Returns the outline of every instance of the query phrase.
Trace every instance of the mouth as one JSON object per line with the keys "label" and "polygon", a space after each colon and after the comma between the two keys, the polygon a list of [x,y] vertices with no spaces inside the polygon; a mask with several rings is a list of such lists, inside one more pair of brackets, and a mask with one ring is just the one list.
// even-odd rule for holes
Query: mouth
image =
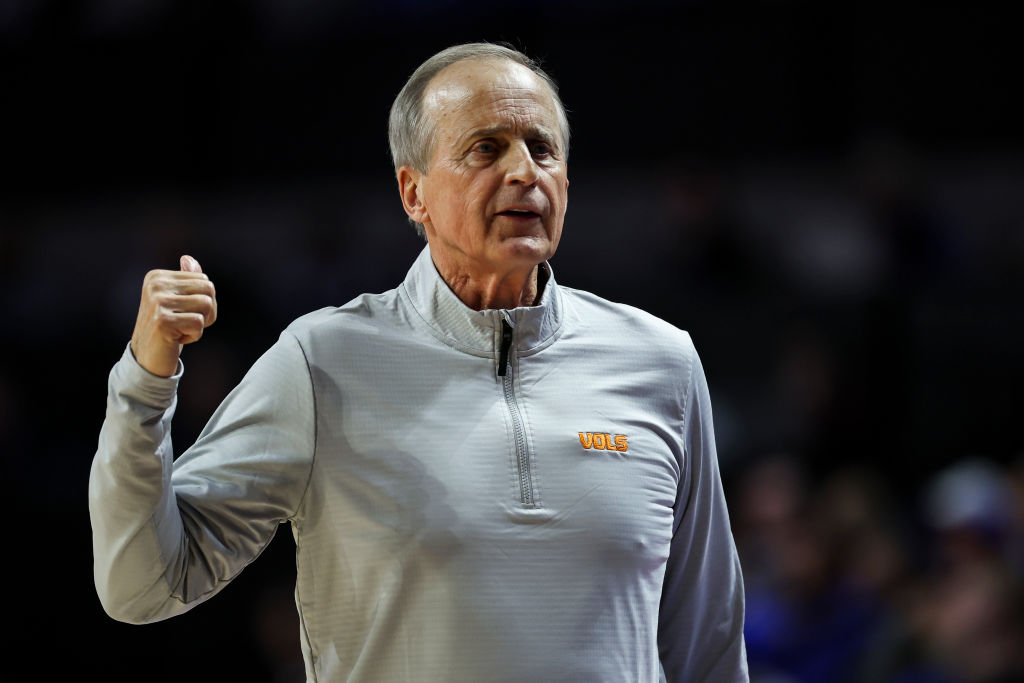
{"label": "mouth", "polygon": [[495,213],[495,215],[507,217],[518,220],[529,220],[537,218],[540,218],[540,214],[534,211],[527,209],[509,209]]}

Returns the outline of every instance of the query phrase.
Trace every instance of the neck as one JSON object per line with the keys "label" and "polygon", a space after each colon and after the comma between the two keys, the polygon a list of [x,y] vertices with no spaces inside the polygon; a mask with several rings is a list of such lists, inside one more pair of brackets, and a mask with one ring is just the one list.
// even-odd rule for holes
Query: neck
{"label": "neck", "polygon": [[511,309],[516,307],[533,305],[538,297],[538,269],[535,265],[526,273],[512,273],[502,276],[491,274],[481,277],[474,277],[468,273],[441,274],[444,280],[463,303],[474,310],[495,309]]}
{"label": "neck", "polygon": [[475,310],[496,309],[510,309],[522,306],[533,306],[540,298],[547,279],[545,268],[543,275],[539,275],[541,267],[534,265],[525,270],[515,270],[505,273],[475,273],[469,270],[435,262],[435,266],[444,280],[460,300],[467,306]]}

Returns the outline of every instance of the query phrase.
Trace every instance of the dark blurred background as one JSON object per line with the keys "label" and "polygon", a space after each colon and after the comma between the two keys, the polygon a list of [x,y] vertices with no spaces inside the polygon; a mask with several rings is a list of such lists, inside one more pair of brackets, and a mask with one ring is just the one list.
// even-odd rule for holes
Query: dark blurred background
{"label": "dark blurred background", "polygon": [[286,526],[260,559],[214,600],[168,622],[135,628],[108,619],[94,596],[86,486],[104,408],[106,375],[131,335],[143,275],[151,268],[175,268],[180,253],[195,255],[217,284],[221,319],[187,350],[174,435],[179,453],[195,437],[214,407],[291,320],[307,311],[396,286],[422,246],[400,210],[386,140],[386,112],[405,79],[425,57],[457,41],[507,41],[540,59],[560,84],[573,127],[570,210],[554,269],[560,282],[648,310],[693,333],[710,381],[722,468],[748,590],[747,640],[753,679],[760,683],[990,683],[1020,680],[1024,557],[1024,440],[1019,424],[1024,367],[1024,149],[1018,28],[997,6],[796,2],[527,2],[502,6],[463,0],[353,2],[258,0],[252,2],[0,0],[0,295],[3,329],[0,363],[0,475],[11,522],[2,548],[8,593],[1,680],[302,681],[292,589],[295,549]]}

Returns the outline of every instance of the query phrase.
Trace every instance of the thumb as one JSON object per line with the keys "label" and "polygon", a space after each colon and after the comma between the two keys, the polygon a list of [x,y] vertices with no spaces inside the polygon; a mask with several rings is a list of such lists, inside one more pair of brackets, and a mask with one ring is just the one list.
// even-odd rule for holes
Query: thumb
{"label": "thumb", "polygon": [[180,270],[186,272],[202,273],[202,270],[197,260],[189,255],[182,255],[180,258]]}

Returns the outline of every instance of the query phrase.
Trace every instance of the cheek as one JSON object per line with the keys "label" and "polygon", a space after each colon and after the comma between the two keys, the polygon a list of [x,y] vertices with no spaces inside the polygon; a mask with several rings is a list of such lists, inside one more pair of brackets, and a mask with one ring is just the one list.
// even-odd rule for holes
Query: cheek
{"label": "cheek", "polygon": [[564,174],[558,174],[553,177],[553,201],[557,204],[559,217],[563,217],[565,213],[567,205],[567,201],[568,181]]}
{"label": "cheek", "polygon": [[476,177],[457,176],[451,179],[454,181],[447,185],[435,200],[444,203],[448,215],[460,221],[475,220],[484,212],[489,194],[487,186],[484,178]]}
{"label": "cheek", "polygon": [[450,222],[454,225],[462,226],[477,223],[479,214],[478,207],[479,202],[473,198],[473,195],[466,191],[454,191],[445,197],[445,213]]}

